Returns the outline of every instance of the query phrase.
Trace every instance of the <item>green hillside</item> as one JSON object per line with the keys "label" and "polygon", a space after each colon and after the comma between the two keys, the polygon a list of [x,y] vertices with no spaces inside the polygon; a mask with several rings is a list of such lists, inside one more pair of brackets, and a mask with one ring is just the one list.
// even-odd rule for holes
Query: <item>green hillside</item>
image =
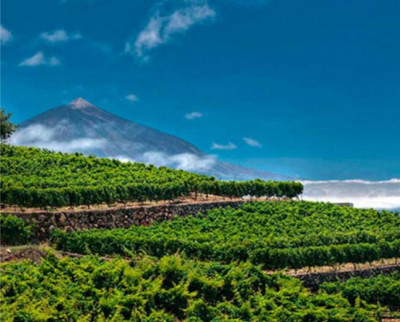
{"label": "green hillside", "polygon": [[[338,206],[327,203],[285,200],[281,202],[254,201],[241,205],[238,209],[228,208],[211,209],[204,215],[194,215],[144,226],[133,226],[128,229],[80,230],[69,233],[54,228],[48,248],[53,248],[48,256],[37,263],[30,260],[0,264],[0,283],[1,321],[381,321],[381,315],[395,317],[398,313],[399,274],[364,278],[358,277],[346,281],[321,284],[316,292],[306,289],[299,279],[280,273],[267,274],[267,270],[294,269],[329,265],[336,268],[343,263],[370,263],[382,259],[400,258],[400,218],[398,213]],[[28,207],[69,206],[148,200],[167,200],[196,193],[233,197],[252,196],[295,197],[302,193],[303,186],[297,182],[233,181],[219,181],[214,178],[183,171],[81,155],[60,153],[34,148],[17,147],[3,144],[0,148],[1,192],[2,204]],[[1,241],[10,245],[30,242],[32,227],[21,218],[5,215],[0,217],[2,232]],[[69,258],[63,251],[82,254],[81,258]],[[109,257],[100,259],[101,254]]]}
{"label": "green hillside", "polygon": [[378,321],[378,312],[372,299],[370,304],[362,297],[354,303],[350,302],[338,292],[332,292],[331,288],[328,295],[324,290],[315,295],[301,285],[301,281],[284,275],[268,275],[252,264],[227,265],[211,262],[196,262],[183,260],[177,255],[164,257],[158,262],[147,257],[129,262],[122,260],[103,261],[96,257],[84,257],[80,259],[65,258],[60,260],[52,256],[38,265],[27,262],[1,265],[1,288],[0,299],[2,304],[1,321],[175,321],[344,321]]}
{"label": "green hillside", "polygon": [[215,209],[208,212],[206,216],[198,218],[192,216],[154,224],[149,227],[133,226],[128,229],[98,230],[88,230],[76,231],[71,234],[61,231],[53,233],[53,240],[60,249],[78,253],[117,254],[125,255],[146,253],[158,257],[179,252],[190,258],[228,262],[243,261],[250,261],[255,264],[261,264],[265,269],[298,268],[309,266],[319,266],[350,262],[359,263],[371,262],[383,258],[400,257],[400,215],[387,211],[366,210],[337,206],[330,204],[301,201],[303,202],[255,202],[242,205],[237,211],[231,208]]}
{"label": "green hillside", "polygon": [[232,181],[219,181],[212,177],[183,171],[131,162],[124,163],[117,160],[87,156],[78,153],[70,154],[32,148],[20,147],[2,144],[0,148],[1,193],[3,204],[31,207],[93,205],[93,204],[153,200],[169,200],[192,193],[200,193],[231,197],[241,197],[245,195],[260,196],[295,197],[302,193],[303,187],[299,182],[267,182],[259,180],[238,182]]}

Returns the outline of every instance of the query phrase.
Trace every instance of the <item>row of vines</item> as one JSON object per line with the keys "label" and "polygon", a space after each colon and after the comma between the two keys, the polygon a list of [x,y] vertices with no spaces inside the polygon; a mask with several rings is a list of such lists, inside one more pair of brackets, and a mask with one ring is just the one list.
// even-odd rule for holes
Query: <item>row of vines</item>
{"label": "row of vines", "polygon": [[0,182],[0,190],[3,204],[16,205],[23,207],[43,207],[50,206],[54,207],[88,205],[104,203],[110,204],[117,203],[169,200],[195,193],[228,197],[242,197],[247,195],[258,197],[296,197],[302,193],[304,187],[298,182],[279,182],[256,180],[238,182],[234,181],[219,181],[212,177],[164,167],[157,168],[151,165],[130,162],[124,163],[117,160],[84,156],[80,154],[69,154],[44,150],[33,148],[19,147],[1,144],[0,151],[0,170],[2,174]]}
{"label": "row of vines", "polygon": [[52,240],[59,249],[84,254],[93,253],[103,255],[119,254],[127,256],[144,253],[158,257],[179,252],[190,258],[227,262],[246,261],[261,265],[266,269],[299,268],[307,266],[320,266],[351,262],[356,263],[363,263],[385,258],[400,257],[400,217],[394,212],[357,209],[313,202],[283,202],[279,203],[256,202],[249,204],[244,204],[237,210],[230,208],[210,210],[205,217],[192,216],[154,224],[149,227],[137,226],[126,229],[77,231],[70,234],[63,231],[53,231]]}
{"label": "row of vines", "polygon": [[386,306],[393,311],[400,311],[400,272],[395,272],[390,275],[380,275],[373,277],[366,278],[354,277],[342,282],[336,282],[324,283],[321,285],[321,289],[329,294],[336,294],[340,293],[354,305],[359,297],[365,300],[369,303],[380,303]]}
{"label": "row of vines", "polygon": [[139,260],[128,261],[117,259],[110,261],[103,261],[96,257],[86,256],[79,259],[64,258],[60,260],[51,255],[38,265],[31,262],[10,263],[1,265],[1,285],[0,298],[2,309],[0,315],[1,321],[181,321],[345,321],[378,321],[385,308],[373,302],[369,303],[361,297],[352,303],[339,293],[321,291],[315,294],[303,287],[301,281],[294,278],[278,274],[270,275],[263,273],[259,267],[246,263],[234,265],[223,265],[213,262],[199,262],[183,260],[177,255],[164,257],[158,261],[145,257]]}

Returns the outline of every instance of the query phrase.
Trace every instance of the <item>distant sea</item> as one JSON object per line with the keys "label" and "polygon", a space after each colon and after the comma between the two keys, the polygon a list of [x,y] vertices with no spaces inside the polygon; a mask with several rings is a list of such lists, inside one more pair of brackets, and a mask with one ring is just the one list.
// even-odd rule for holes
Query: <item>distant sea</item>
{"label": "distant sea", "polygon": [[392,180],[378,181],[354,180],[340,180],[318,181],[302,181],[305,187],[303,197],[304,200],[332,202],[336,202],[340,203],[345,202],[353,203],[356,208],[365,208],[384,209],[396,211],[400,211],[400,179],[390,179]]}

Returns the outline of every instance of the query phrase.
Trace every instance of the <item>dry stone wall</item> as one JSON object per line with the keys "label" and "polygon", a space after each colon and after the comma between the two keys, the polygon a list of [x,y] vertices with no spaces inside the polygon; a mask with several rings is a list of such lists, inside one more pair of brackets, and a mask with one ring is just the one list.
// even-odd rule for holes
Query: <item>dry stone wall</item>
{"label": "dry stone wall", "polygon": [[293,275],[293,276],[302,280],[304,286],[312,290],[313,291],[317,291],[322,283],[327,282],[345,281],[346,280],[353,277],[358,277],[365,278],[377,276],[381,274],[384,275],[389,275],[395,272],[400,272],[400,265],[386,265],[388,266],[374,267],[369,268],[354,270],[333,272],[329,272],[309,273]]}
{"label": "dry stone wall", "polygon": [[56,228],[65,230],[71,232],[76,230],[96,228],[102,229],[125,228],[135,225],[143,225],[147,226],[154,222],[160,222],[166,220],[170,220],[177,216],[181,217],[185,217],[189,215],[205,214],[209,209],[229,207],[237,208],[245,201],[225,201],[221,202],[198,203],[188,204],[171,204],[155,206],[149,206],[125,208],[98,210],[91,210],[68,212],[52,212],[32,213],[24,212],[11,214],[23,219],[28,223],[33,225],[33,237],[34,241],[42,241],[48,239],[52,230]]}

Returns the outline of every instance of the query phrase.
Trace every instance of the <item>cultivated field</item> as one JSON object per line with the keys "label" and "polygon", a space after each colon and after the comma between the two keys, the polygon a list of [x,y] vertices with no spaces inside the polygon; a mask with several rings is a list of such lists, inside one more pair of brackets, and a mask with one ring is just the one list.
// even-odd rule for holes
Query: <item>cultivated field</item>
{"label": "cultivated field", "polygon": [[[399,316],[400,275],[397,260],[400,256],[400,217],[398,213],[368,209],[357,209],[329,204],[293,200],[302,192],[302,184],[287,182],[266,182],[258,180],[246,182],[222,181],[186,172],[84,156],[2,145],[1,170],[6,173],[1,179],[2,206],[25,208],[24,218],[44,207],[48,210],[39,216],[51,214],[51,207],[78,207],[102,204],[102,209],[116,203],[149,203],[185,201],[207,202],[207,198],[238,198],[248,194],[251,200],[235,208],[213,208],[207,212],[125,229],[92,229],[69,232],[54,227],[49,244],[24,246],[8,249],[9,245],[31,244],[33,227],[25,220],[8,214],[0,216],[2,229],[1,268],[1,321],[284,321],[375,321]],[[337,281],[322,282],[328,270]],[[250,201],[266,195],[276,201]],[[320,280],[308,288],[310,278]]]}

